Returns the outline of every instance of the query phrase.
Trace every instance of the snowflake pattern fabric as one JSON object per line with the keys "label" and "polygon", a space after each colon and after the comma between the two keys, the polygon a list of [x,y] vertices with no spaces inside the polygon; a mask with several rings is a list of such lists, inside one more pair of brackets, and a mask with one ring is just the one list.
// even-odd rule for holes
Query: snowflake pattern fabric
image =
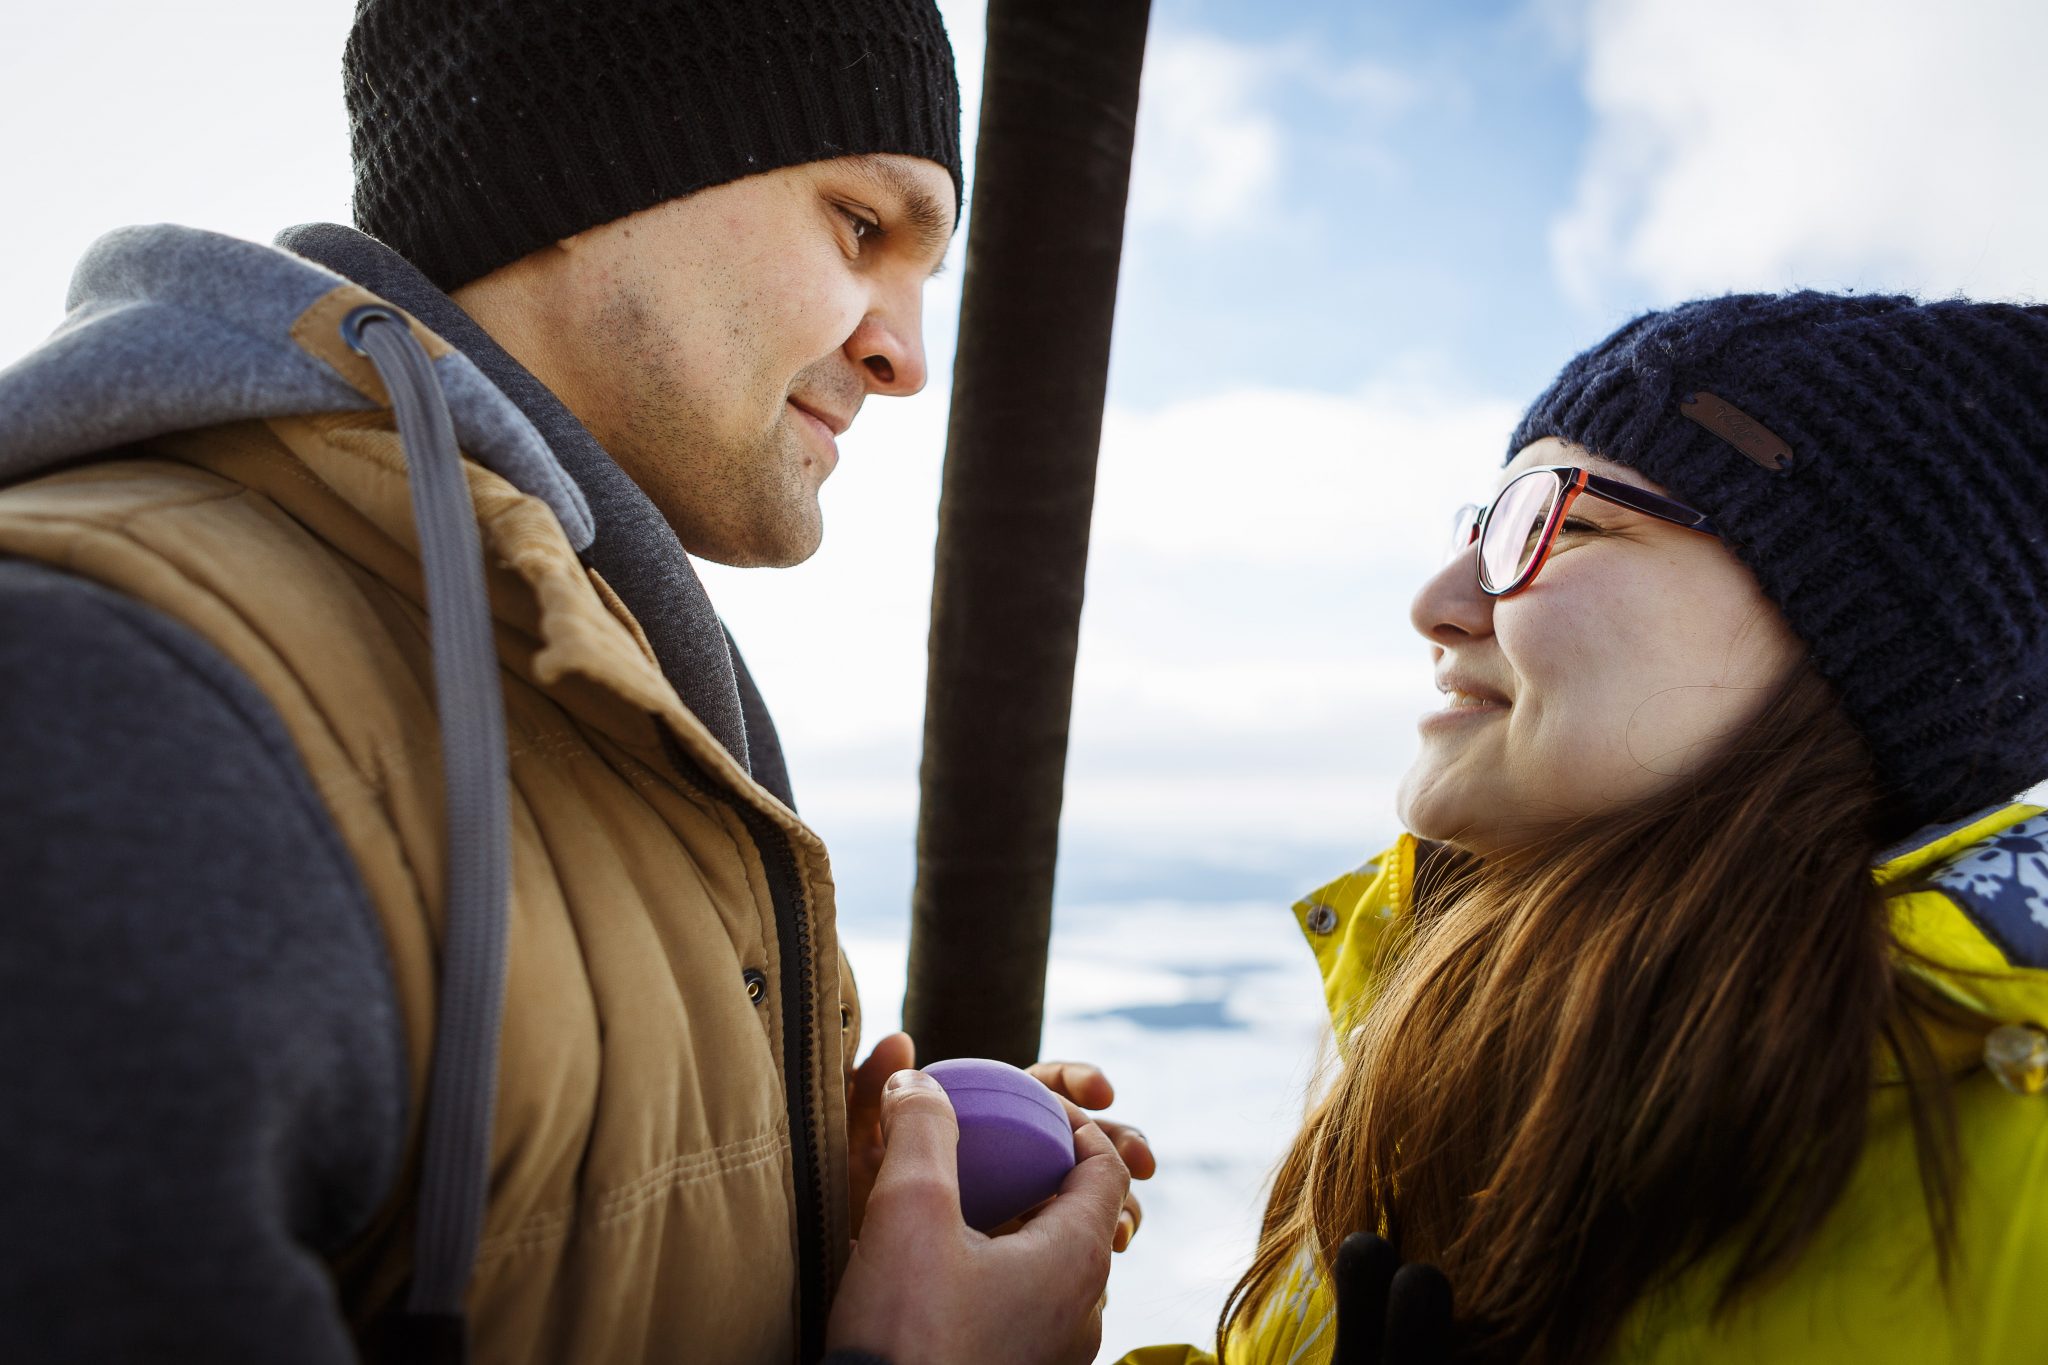
{"label": "snowflake pattern fabric", "polygon": [[2010,826],[1966,851],[1934,873],[1929,883],[1949,896],[2015,965],[2048,969],[2048,813]]}

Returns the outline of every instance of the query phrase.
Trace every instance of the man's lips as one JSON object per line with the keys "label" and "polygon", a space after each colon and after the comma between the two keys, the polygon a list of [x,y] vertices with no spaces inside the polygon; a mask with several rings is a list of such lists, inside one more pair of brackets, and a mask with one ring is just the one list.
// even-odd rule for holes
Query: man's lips
{"label": "man's lips", "polygon": [[813,419],[826,429],[827,434],[835,439],[850,427],[851,417],[840,417],[792,397],[787,400],[789,404],[803,414]]}

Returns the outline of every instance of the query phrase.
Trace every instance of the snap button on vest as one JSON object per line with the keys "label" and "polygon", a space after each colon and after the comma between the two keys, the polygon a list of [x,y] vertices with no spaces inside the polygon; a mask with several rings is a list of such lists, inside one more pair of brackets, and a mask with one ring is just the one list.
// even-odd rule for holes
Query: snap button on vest
{"label": "snap button on vest", "polygon": [[766,987],[766,975],[758,969],[748,968],[743,971],[743,980],[750,1003],[758,1004],[764,999]]}
{"label": "snap button on vest", "polygon": [[1337,925],[1338,917],[1334,909],[1325,903],[1318,902],[1311,905],[1307,913],[1306,922],[1308,928],[1311,932],[1320,936],[1329,934]]}

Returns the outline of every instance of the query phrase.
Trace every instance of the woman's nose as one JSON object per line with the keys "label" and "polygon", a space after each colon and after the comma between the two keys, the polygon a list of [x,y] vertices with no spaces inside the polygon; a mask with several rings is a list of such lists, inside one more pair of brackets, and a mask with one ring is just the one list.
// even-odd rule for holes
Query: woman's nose
{"label": "woman's nose", "polygon": [[1449,644],[1490,633],[1493,599],[1480,588],[1472,548],[1455,553],[1418,591],[1411,605],[1410,620],[1417,632],[1432,643]]}

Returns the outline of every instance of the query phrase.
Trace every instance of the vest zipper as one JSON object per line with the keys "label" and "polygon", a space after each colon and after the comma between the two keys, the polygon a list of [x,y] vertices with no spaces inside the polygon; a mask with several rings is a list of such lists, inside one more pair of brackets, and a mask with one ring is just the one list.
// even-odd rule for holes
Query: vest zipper
{"label": "vest zipper", "polygon": [[799,1361],[815,1362],[823,1358],[826,1315],[827,1250],[823,1242],[829,1221],[819,1145],[819,1127],[809,1085],[814,1060],[816,978],[814,954],[796,862],[785,835],[767,816],[742,803],[729,801],[682,749],[664,723],[656,718],[665,751],[684,779],[699,790],[725,800],[738,812],[762,859],[777,927],[782,1009],[785,1092],[793,1139],[797,1207],[799,1302]]}
{"label": "vest zipper", "polygon": [[818,1121],[809,1081],[816,1064],[814,1046],[816,991],[814,952],[794,857],[785,835],[765,816],[744,807],[740,810],[761,852],[776,913],[781,965],[786,1089],[792,1125],[802,1133],[802,1157],[797,1166],[797,1188],[800,1212],[808,1209],[809,1219],[799,1217],[800,1359],[809,1362],[823,1358],[827,1261],[824,1237],[828,1221],[820,1159]]}

